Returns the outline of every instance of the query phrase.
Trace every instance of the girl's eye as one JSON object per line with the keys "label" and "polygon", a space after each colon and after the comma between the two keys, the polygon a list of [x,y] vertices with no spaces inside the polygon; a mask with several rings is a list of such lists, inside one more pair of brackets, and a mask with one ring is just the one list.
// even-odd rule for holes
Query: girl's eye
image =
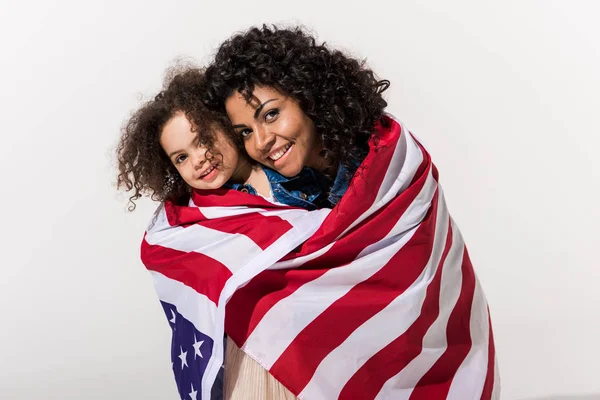
{"label": "girl's eye", "polygon": [[251,133],[252,131],[249,129],[243,129],[239,131],[240,135],[244,138],[248,137]]}
{"label": "girl's eye", "polygon": [[279,114],[279,110],[277,109],[273,109],[264,114],[264,118],[266,122],[270,122],[277,118],[277,117]]}
{"label": "girl's eye", "polygon": [[180,155],[175,159],[175,163],[178,164],[182,163],[186,158],[188,157],[184,155]]}

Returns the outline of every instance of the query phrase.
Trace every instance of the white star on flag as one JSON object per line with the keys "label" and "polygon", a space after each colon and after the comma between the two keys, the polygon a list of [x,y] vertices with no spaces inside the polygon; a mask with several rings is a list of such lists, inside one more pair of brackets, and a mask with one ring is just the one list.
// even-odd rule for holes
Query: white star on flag
{"label": "white star on flag", "polygon": [[192,383],[191,386],[191,390],[192,390],[189,394],[191,400],[197,400],[197,392],[194,388]]}
{"label": "white star on flag", "polygon": [[181,367],[183,371],[184,366],[188,366],[187,361],[187,351],[185,352],[183,352],[183,350],[181,346],[180,345],[181,352],[179,356],[177,356],[181,359],[182,365]]}
{"label": "white star on flag", "polygon": [[202,345],[204,341],[197,341],[196,335],[194,333],[194,337],[195,341],[193,345],[194,351],[195,349],[194,360],[196,359],[196,356],[201,356],[199,357],[203,358],[203,356],[200,350],[200,348]]}
{"label": "white star on flag", "polygon": [[172,319],[170,320],[169,321],[174,324],[175,324],[176,318],[176,316],[173,310],[171,308]]}

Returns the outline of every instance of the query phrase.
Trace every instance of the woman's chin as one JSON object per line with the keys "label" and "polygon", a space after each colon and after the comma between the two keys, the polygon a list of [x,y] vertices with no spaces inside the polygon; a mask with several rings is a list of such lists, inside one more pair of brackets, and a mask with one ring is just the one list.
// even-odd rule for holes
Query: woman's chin
{"label": "woman's chin", "polygon": [[298,164],[293,164],[291,165],[286,165],[279,169],[276,169],[280,174],[288,178],[292,178],[300,173],[302,169],[302,165]]}

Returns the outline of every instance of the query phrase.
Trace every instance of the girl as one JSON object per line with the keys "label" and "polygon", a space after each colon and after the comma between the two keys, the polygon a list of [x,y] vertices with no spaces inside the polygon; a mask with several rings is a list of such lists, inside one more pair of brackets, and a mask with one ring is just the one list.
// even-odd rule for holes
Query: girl
{"label": "girl", "polygon": [[[130,210],[135,209],[135,201],[145,194],[158,201],[168,200],[185,205],[192,190],[213,190],[223,187],[261,196],[270,201],[312,210],[329,205],[323,190],[324,178],[307,167],[294,176],[284,176],[251,160],[243,149],[242,141],[232,132],[227,118],[208,110],[201,101],[204,82],[204,72],[196,67],[173,71],[164,83],[164,90],[134,113],[125,125],[117,150],[119,168],[118,187],[134,192],[130,199]],[[273,380],[267,372],[259,368],[228,340],[226,360],[226,382],[233,382],[238,375],[243,375],[254,385],[264,388],[275,398],[295,398],[277,381]]]}

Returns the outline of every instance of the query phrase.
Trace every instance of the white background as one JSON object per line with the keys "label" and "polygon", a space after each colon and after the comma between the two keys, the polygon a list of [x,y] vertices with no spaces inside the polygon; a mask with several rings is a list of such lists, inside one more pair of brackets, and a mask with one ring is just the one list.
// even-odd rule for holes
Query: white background
{"label": "white background", "polygon": [[600,393],[600,290],[599,224],[600,170],[598,159],[600,128],[600,2],[592,1],[359,1],[332,2],[320,1],[63,1],[2,2],[0,10],[0,145],[1,165],[0,198],[2,213],[0,229],[0,399],[177,399],[169,361],[170,330],[158,302],[149,275],[139,260],[139,243],[155,204],[143,201],[134,213],[125,212],[125,197],[115,191],[114,149],[121,125],[133,108],[159,88],[164,70],[178,57],[187,56],[208,63],[218,44],[234,32],[262,22],[303,23],[322,39],[368,61],[380,77],[390,79],[389,109],[426,143],[438,167],[452,214],[460,225],[490,304],[505,400]]}

